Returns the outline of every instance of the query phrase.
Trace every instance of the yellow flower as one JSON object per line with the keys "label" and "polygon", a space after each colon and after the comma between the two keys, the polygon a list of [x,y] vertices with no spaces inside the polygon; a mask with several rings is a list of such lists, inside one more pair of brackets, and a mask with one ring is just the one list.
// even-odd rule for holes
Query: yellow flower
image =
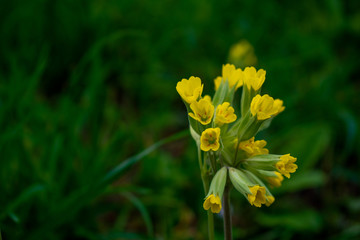
{"label": "yellow flower", "polygon": [[218,126],[222,126],[223,124],[228,123],[234,122],[237,118],[237,117],[234,113],[234,108],[230,106],[230,103],[228,102],[224,102],[223,104],[219,105],[218,106],[216,110],[216,115],[215,122]]}
{"label": "yellow flower", "polygon": [[218,77],[214,79],[215,90],[217,90],[219,87],[222,81],[222,77],[218,76]]}
{"label": "yellow flower", "polygon": [[261,69],[257,71],[256,70],[254,67],[246,67],[243,72],[243,81],[244,85],[246,85],[249,90],[252,88],[256,91],[260,89],[262,86],[265,80],[266,71],[262,69]]}
{"label": "yellow flower", "polygon": [[251,139],[244,141],[240,142],[239,147],[239,148],[247,153],[248,157],[252,157],[258,155],[268,154],[269,153],[268,149],[264,148],[266,146],[267,142],[264,140],[260,140],[254,141],[255,138],[253,136]]}
{"label": "yellow flower", "polygon": [[276,177],[268,177],[267,180],[270,184],[271,185],[274,187],[280,187],[283,180],[284,180],[283,176],[278,172],[276,172],[274,173],[278,176]]}
{"label": "yellow flower", "polygon": [[248,194],[248,199],[251,205],[258,207],[261,207],[261,204],[265,204],[266,202],[266,196],[265,198],[266,191],[265,187],[262,187],[258,185],[256,185],[252,187],[249,187],[249,189],[252,194]]}
{"label": "yellow flower", "polygon": [[268,195],[267,197],[266,195],[266,203],[265,203],[268,208],[275,200],[276,199],[272,196]]}
{"label": "yellow flower", "polygon": [[252,45],[246,40],[241,40],[241,41],[233,45],[230,49],[229,56],[229,60],[234,63],[240,63],[243,65],[247,65],[247,66],[256,64],[257,60],[257,58],[254,53],[254,49]]}
{"label": "yellow flower", "polygon": [[223,65],[222,72],[222,77],[217,77],[214,81],[215,86],[215,90],[217,90],[219,87],[222,81],[224,81],[228,80],[229,86],[231,88],[235,86],[236,86],[236,89],[242,86],[243,84],[242,78],[242,74],[243,74],[241,69],[236,69],[234,65],[230,64],[225,64],[227,65]]}
{"label": "yellow flower", "polygon": [[197,101],[200,96],[201,96],[203,89],[203,85],[200,78],[191,76],[189,80],[185,79],[177,83],[176,89],[179,94],[183,99],[185,101],[190,104],[195,101]]}
{"label": "yellow flower", "polygon": [[275,116],[284,110],[285,108],[283,105],[283,101],[278,99],[274,100],[273,98],[266,94],[262,96],[261,97],[258,93],[252,100],[250,108],[251,113],[253,116],[257,116],[258,121],[259,120],[264,120],[272,117]]}
{"label": "yellow flower", "polygon": [[190,107],[193,112],[194,113],[189,113],[189,116],[200,122],[201,124],[206,125],[210,123],[212,119],[214,112],[214,106],[207,100],[203,98],[197,102],[198,101],[191,103]]}
{"label": "yellow flower", "polygon": [[202,98],[210,102],[211,103],[212,102],[211,97],[212,96],[206,95]]}
{"label": "yellow flower", "polygon": [[200,140],[201,144],[200,145],[201,150],[206,151],[207,151],[211,150],[216,151],[219,149],[220,145],[219,141],[220,135],[220,128],[209,128],[202,132]]}
{"label": "yellow flower", "polygon": [[214,213],[219,213],[222,207],[221,202],[221,200],[219,196],[211,194],[205,200],[203,204],[203,208],[206,210],[209,210],[211,207],[211,212]]}
{"label": "yellow flower", "polygon": [[290,173],[294,173],[298,167],[295,163],[297,159],[291,156],[289,155],[291,154],[287,154],[281,156],[279,161],[276,163],[276,167],[279,172],[288,178],[290,178]]}

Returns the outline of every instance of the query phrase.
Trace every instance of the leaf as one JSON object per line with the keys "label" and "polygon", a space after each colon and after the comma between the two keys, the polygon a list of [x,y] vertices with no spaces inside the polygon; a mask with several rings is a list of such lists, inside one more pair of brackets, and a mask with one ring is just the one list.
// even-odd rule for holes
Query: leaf
{"label": "leaf", "polygon": [[[72,193],[68,198],[63,200],[62,204],[57,207],[56,211],[50,212],[43,224],[45,228],[49,231],[65,222],[72,216],[75,214],[90,201],[100,194],[110,184],[117,178],[123,174],[125,170],[141,160],[148,155],[163,145],[182,138],[188,136],[189,132],[187,129],[173,135],[169,137],[159,141],[147,148],[138,154],[127,159],[115,167],[106,174],[105,174],[103,178],[91,183],[87,186],[83,188],[77,190]],[[40,228],[38,231],[34,233],[31,239],[39,239],[39,236],[43,236],[43,232]],[[69,214],[62,214],[66,212]],[[71,209],[71,212],[68,210]]]}
{"label": "leaf", "polygon": [[258,222],[263,225],[268,227],[272,227],[279,226],[297,231],[308,231],[317,232],[322,229],[323,225],[323,219],[319,213],[314,210],[308,209],[306,210],[302,210],[298,212],[289,212],[281,213],[277,212],[276,214],[266,214],[261,212],[256,216]]}
{"label": "leaf", "polygon": [[125,170],[136,163],[155,150],[165,144],[182,138],[188,135],[189,131],[187,129],[180,132],[160,141],[159,141],[141,152],[140,153],[125,160],[110,171],[98,182],[98,187],[103,187],[103,186],[108,184],[113,180],[121,175],[124,171]]}
{"label": "leaf", "polygon": [[324,185],[326,180],[326,176],[322,171],[314,170],[312,171],[299,171],[294,174],[292,174],[290,179],[285,178],[283,182],[281,187],[273,190],[274,194],[286,192],[294,192],[299,191],[305,189],[318,187]]}
{"label": "leaf", "polygon": [[31,186],[21,193],[20,196],[13,201],[7,206],[3,209],[5,209],[4,212],[2,212],[0,216],[0,220],[2,220],[8,214],[12,213],[13,217],[14,215],[16,220],[19,221],[18,217],[13,213],[12,212],[20,205],[24,202],[26,201],[37,193],[42,191],[46,188],[42,185],[40,184],[36,184]]}
{"label": "leaf", "polygon": [[312,168],[318,161],[325,152],[326,148],[329,146],[331,138],[331,128],[325,123],[318,123],[314,124],[308,124],[300,126],[295,127],[281,136],[274,137],[274,141],[269,141],[270,145],[276,149],[279,149],[283,154],[290,153],[292,156],[297,157],[298,161],[296,162],[299,167],[298,171],[303,171]]}
{"label": "leaf", "polygon": [[129,192],[121,194],[124,196],[134,204],[140,212],[145,222],[147,229],[148,234],[149,236],[153,236],[153,225],[151,219],[147,210],[143,203],[135,196]]}

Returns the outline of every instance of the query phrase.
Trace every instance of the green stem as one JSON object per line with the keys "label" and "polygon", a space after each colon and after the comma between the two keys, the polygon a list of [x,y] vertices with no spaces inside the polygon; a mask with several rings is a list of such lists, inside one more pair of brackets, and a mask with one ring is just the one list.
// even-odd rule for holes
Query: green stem
{"label": "green stem", "polygon": [[213,214],[210,209],[209,211],[208,209],[207,213],[208,219],[208,236],[209,240],[213,240],[215,239],[214,232],[214,219]]}
{"label": "green stem", "polygon": [[[204,165],[202,159],[201,154],[201,150],[199,145],[198,148],[198,157],[199,165],[201,173],[201,177],[205,194],[205,197],[208,193],[209,189],[209,180],[206,164],[205,162]],[[213,240],[215,239],[214,234],[214,221],[213,214],[210,209],[207,211],[208,221],[208,238],[209,240]]]}
{"label": "green stem", "polygon": [[232,240],[232,225],[231,221],[230,204],[230,187],[231,186],[227,185],[224,191],[223,199],[224,211],[224,239],[227,240]]}
{"label": "green stem", "polygon": [[216,171],[216,162],[214,154],[212,151],[209,151],[208,154],[211,166],[212,172],[214,175]]}

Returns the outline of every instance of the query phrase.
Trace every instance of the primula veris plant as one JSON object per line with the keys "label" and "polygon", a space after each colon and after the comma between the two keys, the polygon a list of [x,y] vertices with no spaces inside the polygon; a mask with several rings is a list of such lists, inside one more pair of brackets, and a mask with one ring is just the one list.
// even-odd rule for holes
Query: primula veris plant
{"label": "primula veris plant", "polygon": [[[262,69],[257,70],[253,67],[247,67],[243,70],[231,64],[225,64],[222,69],[222,75],[214,79],[215,91],[213,98],[206,96],[202,97],[203,85],[199,77],[191,77],[178,82],[176,89],[183,100],[188,111],[190,131],[198,147],[198,157],[205,194],[203,208],[208,211],[209,239],[214,239],[213,226],[213,213],[218,213],[224,208],[224,217],[225,239],[231,239],[231,218],[229,212],[229,193],[232,186],[245,197],[251,206],[258,207],[269,206],[276,200],[268,188],[280,187],[284,177],[290,178],[290,174],[295,172],[298,167],[295,163],[297,159],[289,154],[279,155],[269,154],[269,150],[265,148],[267,143],[265,140],[255,140],[256,133],[270,126],[272,119],[284,110],[283,101],[272,97],[266,94],[261,95],[261,88],[265,81],[266,71]],[[235,92],[242,87],[242,95],[239,109],[234,108],[233,101]]]}

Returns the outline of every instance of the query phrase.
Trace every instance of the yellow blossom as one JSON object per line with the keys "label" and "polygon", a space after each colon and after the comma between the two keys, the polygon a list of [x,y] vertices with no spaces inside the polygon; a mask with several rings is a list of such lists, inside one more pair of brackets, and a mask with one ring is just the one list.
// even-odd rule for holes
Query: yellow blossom
{"label": "yellow blossom", "polygon": [[244,86],[245,84],[250,91],[251,87],[253,89],[256,91],[260,89],[262,86],[265,80],[266,71],[262,69],[261,69],[257,71],[256,70],[254,67],[246,67],[243,72],[243,80]]}
{"label": "yellow blossom", "polygon": [[223,124],[228,123],[234,122],[237,118],[237,117],[234,113],[234,108],[230,106],[230,103],[228,102],[224,102],[223,104],[219,105],[218,106],[216,110],[216,115],[215,122],[218,126],[222,126]]}
{"label": "yellow blossom", "polygon": [[248,194],[248,199],[251,205],[258,207],[261,207],[261,204],[265,204],[266,202],[266,196],[265,198],[266,191],[265,187],[262,187],[258,185],[256,185],[252,187],[249,187],[251,194]]}
{"label": "yellow blossom", "polygon": [[211,207],[211,212],[214,213],[219,213],[222,207],[221,202],[221,200],[219,196],[211,194],[205,200],[203,204],[203,208],[206,210],[209,210]]}
{"label": "yellow blossom", "polygon": [[243,74],[241,69],[236,69],[234,65],[230,64],[225,64],[227,65],[223,65],[222,72],[222,77],[217,77],[214,81],[215,86],[215,90],[217,90],[219,87],[222,81],[224,81],[228,80],[229,86],[231,88],[235,87],[236,85],[236,89],[242,86],[243,85],[242,74]]}
{"label": "yellow blossom", "polygon": [[260,140],[254,141],[255,138],[253,136],[251,139],[244,141],[240,142],[239,147],[239,149],[244,151],[247,153],[248,157],[252,157],[258,155],[268,154],[269,153],[268,149],[264,148],[266,146],[267,142],[264,140]]}
{"label": "yellow blossom", "polygon": [[206,151],[207,151],[211,150],[216,151],[219,149],[220,145],[219,141],[220,137],[220,128],[209,128],[202,132],[200,140],[201,144],[200,145],[201,150]]}
{"label": "yellow blossom", "polygon": [[222,77],[218,76],[218,77],[214,79],[215,90],[217,90],[219,87],[222,81]]}
{"label": "yellow blossom", "polygon": [[176,88],[176,89],[179,94],[183,99],[185,101],[190,104],[193,102],[197,101],[200,96],[201,96],[203,89],[203,85],[200,78],[191,76],[188,80],[186,79],[182,79],[182,81],[178,82]]}
{"label": "yellow blossom", "polygon": [[253,116],[257,116],[258,121],[259,120],[264,120],[272,117],[275,116],[284,110],[285,108],[283,105],[283,101],[278,99],[274,100],[273,98],[266,94],[262,96],[261,97],[258,93],[252,100],[250,108],[251,113]]}
{"label": "yellow blossom", "polygon": [[297,159],[291,156],[289,155],[291,154],[287,154],[281,156],[279,161],[276,163],[276,167],[279,172],[288,178],[290,178],[290,173],[294,173],[298,167],[295,163]]}
{"label": "yellow blossom", "polygon": [[200,122],[201,124],[206,125],[210,123],[212,119],[214,112],[214,106],[208,100],[204,99],[200,99],[197,103],[196,101],[192,103],[191,103],[190,107],[193,112],[194,113],[189,113],[189,116]]}
{"label": "yellow blossom", "polygon": [[268,195],[267,197],[266,195],[266,203],[265,203],[268,208],[275,200],[276,199],[272,196]]}
{"label": "yellow blossom", "polygon": [[233,45],[230,49],[229,56],[229,60],[234,63],[239,63],[243,65],[247,65],[247,66],[256,64],[257,60],[257,58],[254,52],[254,49],[252,45],[246,40],[241,40],[241,41]]}
{"label": "yellow blossom", "polygon": [[210,102],[211,103],[212,102],[211,97],[212,96],[206,95],[202,98]]}
{"label": "yellow blossom", "polygon": [[274,187],[280,187],[283,180],[284,180],[283,176],[278,172],[276,172],[274,173],[278,176],[276,177],[268,177],[267,180],[270,184],[271,185]]}

